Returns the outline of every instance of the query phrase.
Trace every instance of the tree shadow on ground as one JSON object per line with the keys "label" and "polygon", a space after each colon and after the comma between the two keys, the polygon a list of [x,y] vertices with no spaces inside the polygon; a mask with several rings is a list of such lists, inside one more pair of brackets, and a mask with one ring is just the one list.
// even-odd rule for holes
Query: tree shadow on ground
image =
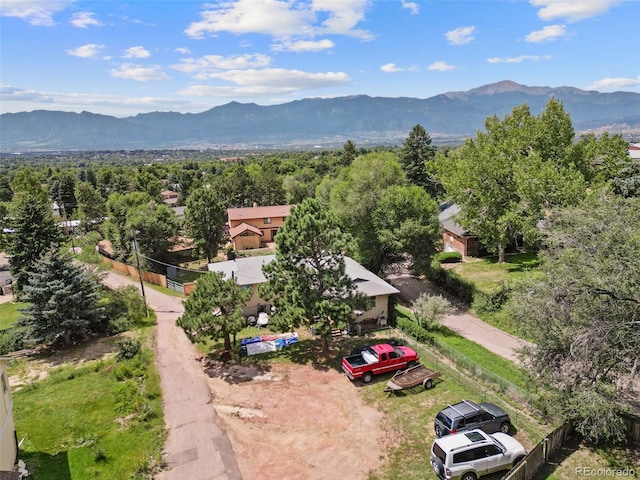
{"label": "tree shadow on ground", "polygon": [[26,467],[29,472],[29,478],[65,480],[71,480],[72,478],[69,467],[67,451],[63,451],[52,455],[44,452],[19,451],[18,458],[22,460],[26,463]]}

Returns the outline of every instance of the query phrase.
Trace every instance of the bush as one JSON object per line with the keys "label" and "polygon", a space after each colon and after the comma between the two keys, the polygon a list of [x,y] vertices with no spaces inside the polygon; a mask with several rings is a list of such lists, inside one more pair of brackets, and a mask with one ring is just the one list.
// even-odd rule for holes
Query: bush
{"label": "bush", "polygon": [[141,344],[139,340],[126,337],[118,340],[115,344],[117,351],[117,355],[116,357],[118,361],[121,361],[133,358],[139,354],[141,350]]}
{"label": "bush", "polygon": [[446,263],[457,263],[462,261],[462,254],[459,252],[440,252],[434,256],[434,261],[439,264]]}
{"label": "bush", "polygon": [[474,285],[470,282],[464,279],[454,272],[449,270],[442,269],[439,265],[435,264],[425,273],[427,278],[461,301],[467,304],[471,304],[473,300],[475,289]]}
{"label": "bush", "polygon": [[422,327],[415,322],[403,317],[398,317],[397,324],[398,328],[408,335],[417,340],[418,342],[423,343],[431,344],[433,342],[432,338],[427,330]]}
{"label": "bush", "polygon": [[3,355],[20,350],[25,348],[25,338],[24,329],[17,327],[13,327],[4,330],[0,330],[0,355]]}
{"label": "bush", "polygon": [[498,312],[509,299],[511,291],[511,289],[502,284],[499,290],[489,293],[478,291],[475,292],[473,299],[473,307],[477,314],[481,315],[484,314]]}

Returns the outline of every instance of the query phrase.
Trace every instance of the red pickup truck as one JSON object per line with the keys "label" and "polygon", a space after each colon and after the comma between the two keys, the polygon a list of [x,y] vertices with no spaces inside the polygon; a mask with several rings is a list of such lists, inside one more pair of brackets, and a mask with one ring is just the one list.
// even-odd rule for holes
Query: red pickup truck
{"label": "red pickup truck", "polygon": [[412,349],[405,346],[394,346],[387,344],[377,344],[362,348],[361,353],[343,357],[342,362],[342,368],[349,379],[354,380],[359,378],[365,383],[370,383],[374,375],[395,371],[414,366],[418,360],[418,354]]}

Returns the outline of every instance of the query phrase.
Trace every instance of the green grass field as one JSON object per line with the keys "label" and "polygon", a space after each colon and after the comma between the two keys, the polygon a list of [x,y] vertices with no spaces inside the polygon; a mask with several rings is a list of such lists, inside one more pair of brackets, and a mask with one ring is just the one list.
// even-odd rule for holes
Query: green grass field
{"label": "green grass field", "polygon": [[528,278],[537,274],[538,270],[539,261],[536,253],[526,253],[524,254],[510,254],[506,255],[505,262],[501,264],[497,263],[497,257],[491,257],[465,262],[457,263],[451,268],[463,278],[472,282],[479,291],[490,292],[497,290],[501,284],[520,280]]}
{"label": "green grass field", "polygon": [[146,349],[142,354],[131,360],[120,362],[114,360],[86,362],[79,367],[73,364],[60,367],[52,371],[46,379],[31,383],[14,393],[14,416],[18,438],[24,438],[19,457],[27,463],[27,467],[36,480],[63,480],[97,478],[114,479],[148,479],[155,465],[160,465],[161,451],[165,436],[159,379],[154,363],[154,353]]}
{"label": "green grass field", "polygon": [[14,302],[9,302],[0,304],[0,330],[3,330],[12,327],[17,320],[20,314],[18,310],[26,307],[26,303]]}

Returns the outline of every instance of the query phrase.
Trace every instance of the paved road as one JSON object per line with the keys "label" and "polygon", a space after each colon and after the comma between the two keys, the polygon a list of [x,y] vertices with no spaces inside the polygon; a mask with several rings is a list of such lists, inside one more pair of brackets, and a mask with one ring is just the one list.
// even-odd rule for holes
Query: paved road
{"label": "paved road", "polygon": [[[242,480],[230,441],[220,426],[214,407],[210,404],[211,398],[210,389],[197,357],[197,352],[182,330],[175,325],[175,321],[183,312],[182,300],[178,297],[169,296],[147,287],[145,292],[148,305],[156,312],[157,322],[157,362],[163,395],[164,416],[168,434],[163,456],[170,469],[156,475],[156,480]],[[120,274],[109,272],[103,283],[113,288],[124,285],[133,285],[140,288],[139,282]]]}
{"label": "paved road", "polygon": [[[518,351],[529,343],[488,324],[476,317],[458,309],[454,313],[447,315],[442,322],[448,328],[464,337],[481,345],[496,354],[515,362],[519,362]],[[410,302],[418,298],[421,293],[438,294],[443,294],[428,282],[419,280],[405,272],[388,275],[385,279],[398,289],[405,300]]]}

